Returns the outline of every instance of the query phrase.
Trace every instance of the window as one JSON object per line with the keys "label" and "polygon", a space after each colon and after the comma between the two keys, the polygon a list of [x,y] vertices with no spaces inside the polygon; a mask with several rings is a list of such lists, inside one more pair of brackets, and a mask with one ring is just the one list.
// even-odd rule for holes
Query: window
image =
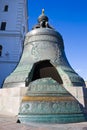
{"label": "window", "polygon": [[2,45],[0,45],[0,56],[2,56]]}
{"label": "window", "polygon": [[5,5],[4,10],[6,13],[8,10],[8,5]]}
{"label": "window", "polygon": [[2,22],[1,25],[1,29],[0,30],[5,30],[6,28],[6,22]]}

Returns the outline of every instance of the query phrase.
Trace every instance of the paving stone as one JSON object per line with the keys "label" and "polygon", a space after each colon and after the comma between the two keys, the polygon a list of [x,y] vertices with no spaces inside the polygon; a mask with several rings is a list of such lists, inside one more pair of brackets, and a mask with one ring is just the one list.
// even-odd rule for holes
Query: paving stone
{"label": "paving stone", "polygon": [[2,116],[1,114],[0,119],[0,130],[87,130],[87,122],[79,123],[65,124],[40,124],[42,123],[38,124],[32,123],[26,124],[16,123],[17,119],[17,116],[13,117],[7,116]]}

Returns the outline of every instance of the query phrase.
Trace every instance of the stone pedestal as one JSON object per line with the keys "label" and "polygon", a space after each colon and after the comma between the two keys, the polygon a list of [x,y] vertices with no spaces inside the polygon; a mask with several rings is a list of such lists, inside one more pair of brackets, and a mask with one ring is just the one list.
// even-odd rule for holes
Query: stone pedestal
{"label": "stone pedestal", "polygon": [[23,96],[26,92],[27,88],[25,87],[18,87],[20,88],[16,87],[14,88],[8,88],[0,89],[0,115],[12,115],[13,116],[18,115],[20,103]]}

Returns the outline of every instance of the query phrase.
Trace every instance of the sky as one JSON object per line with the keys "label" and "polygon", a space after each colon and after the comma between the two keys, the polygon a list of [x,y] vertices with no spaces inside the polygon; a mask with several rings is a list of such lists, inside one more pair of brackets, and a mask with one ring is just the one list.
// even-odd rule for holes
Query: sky
{"label": "sky", "polygon": [[33,26],[37,23],[37,19],[38,17],[41,13],[43,8],[45,9],[45,16],[46,14],[49,18],[49,22],[51,26],[55,28],[55,30],[59,32],[62,36],[64,41],[65,51],[67,58],[70,64],[75,71],[83,78],[87,81],[87,0],[28,0],[28,15],[29,31],[31,30]]}

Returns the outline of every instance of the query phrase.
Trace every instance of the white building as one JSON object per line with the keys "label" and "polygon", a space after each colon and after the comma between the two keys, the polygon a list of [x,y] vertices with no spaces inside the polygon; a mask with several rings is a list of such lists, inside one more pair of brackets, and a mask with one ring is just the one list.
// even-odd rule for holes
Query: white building
{"label": "white building", "polygon": [[27,0],[0,0],[0,87],[2,87],[3,82],[6,77],[13,71],[18,63],[23,49],[23,45],[25,34],[26,34],[28,30],[27,17],[28,19],[27,12]]}

